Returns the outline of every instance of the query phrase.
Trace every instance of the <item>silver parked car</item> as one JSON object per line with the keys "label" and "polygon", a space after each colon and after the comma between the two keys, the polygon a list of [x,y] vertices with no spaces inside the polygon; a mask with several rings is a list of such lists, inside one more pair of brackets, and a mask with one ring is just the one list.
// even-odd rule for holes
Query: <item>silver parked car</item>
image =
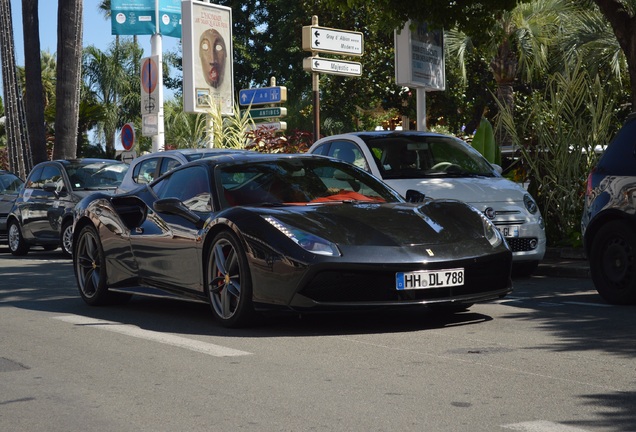
{"label": "silver parked car", "polygon": [[206,157],[225,153],[240,152],[244,150],[218,148],[201,148],[197,149],[183,149],[169,150],[144,154],[132,160],[130,164],[130,168],[121,183],[117,188],[116,193],[122,193],[131,191],[141,185],[147,184],[156,178],[177,167],[186,163]]}
{"label": "silver parked car", "polygon": [[380,179],[404,196],[409,189],[414,189],[433,199],[456,199],[470,204],[486,215],[504,235],[513,253],[513,270],[516,275],[527,275],[532,273],[543,258],[546,248],[546,237],[543,219],[535,201],[523,187],[501,176],[499,167],[491,165],[485,158],[467,143],[455,137],[436,133],[416,131],[377,131],[351,133],[322,138],[312,145],[309,152],[338,158],[364,169]]}

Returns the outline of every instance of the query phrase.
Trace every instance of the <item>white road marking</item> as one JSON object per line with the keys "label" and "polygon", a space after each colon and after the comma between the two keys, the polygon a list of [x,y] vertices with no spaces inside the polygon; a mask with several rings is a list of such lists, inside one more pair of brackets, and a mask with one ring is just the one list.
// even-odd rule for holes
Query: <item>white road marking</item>
{"label": "white road marking", "polygon": [[531,432],[587,432],[587,430],[583,429],[552,422],[546,421],[529,421],[531,422],[526,422],[504,425],[501,426],[504,428],[518,431]]}
{"label": "white road marking", "polygon": [[88,326],[102,330],[110,331],[134,337],[153,341],[186,349],[197,352],[217,357],[224,357],[248,355],[252,353],[221,346],[191,339],[171,334],[141,329],[138,327],[111,321],[96,319],[75,315],[56,316],[54,319],[77,325]]}
{"label": "white road marking", "polygon": [[564,304],[579,305],[584,306],[603,307],[613,307],[613,305],[600,303],[579,302],[573,301],[565,301]]}

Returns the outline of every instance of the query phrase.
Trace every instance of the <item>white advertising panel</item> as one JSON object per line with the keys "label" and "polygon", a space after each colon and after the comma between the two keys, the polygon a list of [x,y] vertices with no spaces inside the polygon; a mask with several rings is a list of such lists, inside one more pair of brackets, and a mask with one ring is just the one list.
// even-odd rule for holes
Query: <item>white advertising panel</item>
{"label": "white advertising panel", "polygon": [[192,113],[208,112],[212,106],[220,107],[222,115],[233,115],[234,107],[233,58],[232,33],[232,8],[191,0],[183,0],[182,5],[183,84],[184,111]]}
{"label": "white advertising panel", "polygon": [[428,91],[445,90],[445,64],[443,40],[443,30],[431,30],[426,23],[419,23],[411,29],[411,20],[405,24],[403,29],[395,31],[395,64],[396,84],[404,86],[424,88]]}

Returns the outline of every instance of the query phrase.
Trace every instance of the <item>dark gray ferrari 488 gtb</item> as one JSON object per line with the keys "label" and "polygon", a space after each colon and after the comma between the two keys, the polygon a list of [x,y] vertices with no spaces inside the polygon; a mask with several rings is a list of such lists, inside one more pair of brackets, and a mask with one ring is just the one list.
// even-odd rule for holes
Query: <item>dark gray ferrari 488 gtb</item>
{"label": "dark gray ferrari 488 gtb", "polygon": [[272,155],[248,151],[211,157],[188,163],[128,193],[119,195],[92,194],[75,207],[73,238],[74,269],[81,297],[91,306],[127,300],[132,294],[163,295],[209,303],[216,318],[225,326],[247,325],[258,310],[281,309],[297,311],[377,307],[426,306],[453,311],[465,309],[474,303],[501,298],[511,291],[511,251],[499,231],[483,214],[467,204],[453,200],[428,200],[419,192],[409,193],[406,200],[379,180],[357,167],[328,157],[312,155]]}

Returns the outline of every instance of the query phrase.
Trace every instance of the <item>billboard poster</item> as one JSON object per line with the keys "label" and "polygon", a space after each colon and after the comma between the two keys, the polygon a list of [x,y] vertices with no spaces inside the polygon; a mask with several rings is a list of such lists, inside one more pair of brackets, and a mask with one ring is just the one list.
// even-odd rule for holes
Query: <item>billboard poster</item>
{"label": "billboard poster", "polygon": [[114,35],[151,35],[156,33],[156,16],[155,9],[158,2],[159,7],[159,31],[162,35],[181,38],[181,0],[111,0],[111,33]]}
{"label": "billboard poster", "polygon": [[426,23],[418,23],[412,30],[410,20],[401,31],[395,31],[395,55],[396,63],[395,67],[396,81],[398,85],[424,88],[429,91],[445,89],[445,63],[443,41],[443,31],[439,29],[430,29]]}
{"label": "billboard poster", "polygon": [[231,8],[192,0],[184,0],[182,4],[183,30],[182,34],[183,62],[184,110],[191,113],[206,112],[213,106],[219,106],[223,115],[232,115],[234,111],[233,54],[232,37],[232,21]]}

